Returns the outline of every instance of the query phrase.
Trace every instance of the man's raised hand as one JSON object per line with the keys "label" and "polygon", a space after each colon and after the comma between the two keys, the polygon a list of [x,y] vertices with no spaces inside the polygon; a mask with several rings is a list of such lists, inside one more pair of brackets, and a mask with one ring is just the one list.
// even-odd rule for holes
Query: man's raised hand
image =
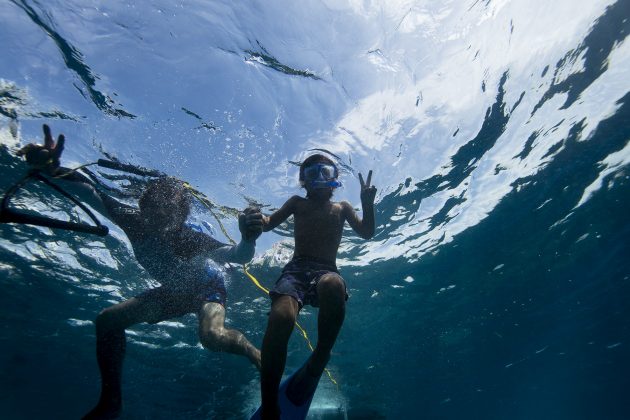
{"label": "man's raised hand", "polygon": [[55,174],[60,165],[60,158],[64,148],[65,138],[63,134],[59,135],[56,144],[53,138],[49,126],[45,124],[43,125],[44,137],[44,145],[30,143],[21,148],[17,153],[18,156],[24,156],[28,164],[34,169],[41,170],[51,175]]}

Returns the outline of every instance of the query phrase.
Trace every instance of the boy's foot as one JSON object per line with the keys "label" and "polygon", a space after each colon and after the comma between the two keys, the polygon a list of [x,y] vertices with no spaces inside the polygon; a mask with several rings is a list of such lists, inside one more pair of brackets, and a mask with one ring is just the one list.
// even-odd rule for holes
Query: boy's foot
{"label": "boy's foot", "polygon": [[330,358],[330,353],[320,352],[316,349],[311,355],[307,363],[308,369],[312,376],[321,376]]}
{"label": "boy's foot", "polygon": [[263,420],[280,420],[280,410],[279,406],[276,405],[275,407],[265,408],[267,407],[261,407],[261,414],[260,418]]}
{"label": "boy's foot", "polygon": [[291,381],[287,386],[286,395],[291,402],[297,406],[303,405],[314,394],[321,376],[321,370],[319,374],[313,374],[310,370],[310,358],[309,361],[296,372]]}
{"label": "boy's foot", "polygon": [[120,403],[116,404],[107,404],[100,402],[93,409],[82,418],[82,420],[105,420],[116,419],[120,417],[122,410],[122,406]]}

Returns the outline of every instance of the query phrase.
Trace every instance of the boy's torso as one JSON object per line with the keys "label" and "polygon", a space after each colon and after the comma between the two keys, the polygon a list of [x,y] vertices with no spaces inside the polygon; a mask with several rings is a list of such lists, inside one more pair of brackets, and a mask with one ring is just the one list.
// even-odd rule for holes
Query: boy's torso
{"label": "boy's torso", "polygon": [[302,199],[297,201],[294,214],[295,257],[308,256],[329,261],[335,263],[338,248],[341,240],[344,222],[343,208],[340,203],[332,202],[328,200],[324,201],[319,201],[308,199]]}

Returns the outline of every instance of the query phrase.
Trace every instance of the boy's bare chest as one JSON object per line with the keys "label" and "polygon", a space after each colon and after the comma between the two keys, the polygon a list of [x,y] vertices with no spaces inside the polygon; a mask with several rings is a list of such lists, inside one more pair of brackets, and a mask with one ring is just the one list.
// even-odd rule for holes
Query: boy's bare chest
{"label": "boy's bare chest", "polygon": [[325,205],[316,206],[305,203],[301,207],[300,205],[294,215],[296,228],[299,224],[300,228],[311,229],[316,229],[337,230],[343,223],[341,211],[341,206],[334,203],[330,203]]}

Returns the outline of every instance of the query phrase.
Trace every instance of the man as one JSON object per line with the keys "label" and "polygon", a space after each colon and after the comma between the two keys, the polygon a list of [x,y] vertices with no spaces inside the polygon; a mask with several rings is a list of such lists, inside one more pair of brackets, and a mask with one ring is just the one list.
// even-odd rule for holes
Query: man
{"label": "man", "polygon": [[226,293],[224,281],[225,273],[221,265],[226,262],[247,263],[254,255],[256,240],[262,231],[262,216],[258,209],[249,208],[239,215],[239,229],[242,235],[241,241],[233,246],[224,244],[186,224],[190,209],[191,195],[182,182],[174,178],[164,177],[150,182],[140,197],[138,209],[121,203],[95,188],[88,178],[59,165],[65,141],[64,135],[59,135],[56,145],[48,126],[44,125],[44,145],[29,144],[19,151],[31,166],[51,176],[68,181],[83,190],[81,196],[91,196],[90,204],[108,214],[112,221],[122,228],[128,237],[138,261],[161,285],[103,310],[96,318],[97,358],[101,375],[101,394],[98,404],[86,415],[86,419],[117,418],[122,410],[122,367],[125,350],[125,329],[142,322],[154,323],[196,312],[199,322],[199,340],[209,351],[221,351],[245,356],[260,369],[260,351],[253,346],[242,333],[224,326]]}

